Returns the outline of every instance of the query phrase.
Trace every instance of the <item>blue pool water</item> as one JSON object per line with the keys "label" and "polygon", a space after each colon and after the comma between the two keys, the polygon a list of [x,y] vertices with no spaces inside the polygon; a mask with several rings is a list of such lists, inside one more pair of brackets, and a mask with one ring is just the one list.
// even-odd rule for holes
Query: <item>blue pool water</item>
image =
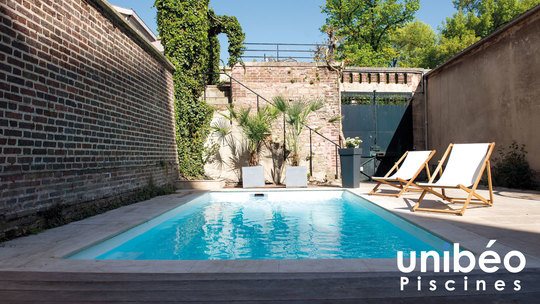
{"label": "blue pool water", "polygon": [[398,249],[405,252],[425,250],[443,251],[451,249],[448,242],[409,222],[398,217],[366,200],[346,191],[264,191],[264,197],[254,197],[254,192],[216,192],[203,195],[190,202],[110,239],[70,256],[71,259],[123,260],[225,260],[248,259],[339,259],[362,258],[394,258]]}

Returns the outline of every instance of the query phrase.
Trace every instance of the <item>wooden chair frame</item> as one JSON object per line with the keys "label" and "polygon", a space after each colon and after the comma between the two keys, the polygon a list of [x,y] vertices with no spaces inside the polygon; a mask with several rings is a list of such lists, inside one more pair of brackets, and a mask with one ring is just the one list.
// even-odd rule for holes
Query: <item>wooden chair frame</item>
{"label": "wooden chair frame", "polygon": [[[463,215],[469,204],[488,206],[493,206],[493,191],[490,158],[493,152],[496,143],[490,143],[488,149],[477,177],[473,185],[469,188],[461,184],[454,187],[444,186],[426,186],[418,185],[423,191],[417,202],[413,208],[413,211],[423,211]],[[452,210],[428,208],[419,207],[427,193],[432,194],[452,204],[463,204],[462,208],[456,210]],[[429,181],[429,183],[433,183],[435,178],[437,175],[442,176],[443,170],[443,165],[450,154],[454,144],[450,144]],[[489,195],[489,199],[482,196],[476,192],[477,189],[483,175],[487,169],[487,175]],[[452,197],[446,195],[445,189],[460,189],[468,194],[466,198]],[[435,191],[434,188],[441,188],[440,192]]]}
{"label": "wooden chair frame", "polygon": [[[373,178],[377,183],[377,184],[371,191],[368,195],[388,196],[395,197],[399,197],[406,192],[413,191],[422,191],[423,189],[416,185],[414,181],[425,168],[429,179],[431,179],[431,175],[428,164],[430,159],[434,156],[436,152],[435,150],[431,150],[431,151],[425,162],[423,166],[420,167],[411,179],[405,180],[400,178],[396,178],[396,180],[388,180]],[[410,151],[407,151],[394,165],[388,172],[384,177],[385,178],[389,177],[394,171],[398,171],[401,164],[406,158]],[[383,193],[377,192],[378,188],[384,184],[396,188],[400,191],[396,193]]]}

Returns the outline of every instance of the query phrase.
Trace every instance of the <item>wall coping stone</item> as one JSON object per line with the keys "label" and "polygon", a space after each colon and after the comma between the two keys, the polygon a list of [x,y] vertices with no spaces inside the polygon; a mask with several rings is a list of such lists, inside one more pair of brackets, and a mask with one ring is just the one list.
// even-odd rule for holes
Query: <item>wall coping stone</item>
{"label": "wall coping stone", "polygon": [[389,73],[387,72],[394,73],[413,73],[424,74],[431,70],[427,69],[419,68],[412,68],[390,67],[356,67],[353,66],[349,67],[345,67],[343,71],[344,72],[376,72]]}
{"label": "wall coping stone", "polygon": [[329,66],[325,63],[313,62],[243,62],[245,63],[240,63],[235,66],[237,68],[241,68],[242,66],[249,67],[310,67],[325,68]]}
{"label": "wall coping stone", "polygon": [[86,0],[91,4],[96,7],[101,14],[111,21],[114,25],[119,27],[123,32],[135,42],[143,49],[154,57],[164,65],[168,69],[173,72],[175,69],[174,65],[157,49],[122,17],[107,0]]}

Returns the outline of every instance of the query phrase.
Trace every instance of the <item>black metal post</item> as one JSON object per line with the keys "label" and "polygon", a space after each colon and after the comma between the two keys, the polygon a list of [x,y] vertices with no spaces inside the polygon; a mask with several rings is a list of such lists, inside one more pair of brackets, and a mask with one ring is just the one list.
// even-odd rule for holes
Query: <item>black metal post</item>
{"label": "black metal post", "polygon": [[309,160],[310,172],[310,176],[313,176],[313,161],[312,144],[312,131],[310,127],[309,131],[309,135],[310,153]]}
{"label": "black metal post", "polygon": [[286,116],[284,112],[283,114],[283,147],[284,151],[283,156],[285,162],[287,158],[286,147]]}
{"label": "black metal post", "polygon": [[376,95],[376,90],[374,90],[373,93],[373,97],[374,115],[374,122],[375,132],[374,141],[374,145],[377,146],[378,128],[377,106]]}
{"label": "black metal post", "polygon": [[259,112],[259,107],[260,109],[259,104],[259,95],[255,95],[257,96],[257,112]]}
{"label": "black metal post", "polygon": [[338,179],[339,175],[338,168],[338,148],[339,147],[335,146],[335,171],[336,171],[335,175],[335,179]]}
{"label": "black metal post", "polygon": [[279,44],[276,44],[277,56],[277,61],[279,61]]}

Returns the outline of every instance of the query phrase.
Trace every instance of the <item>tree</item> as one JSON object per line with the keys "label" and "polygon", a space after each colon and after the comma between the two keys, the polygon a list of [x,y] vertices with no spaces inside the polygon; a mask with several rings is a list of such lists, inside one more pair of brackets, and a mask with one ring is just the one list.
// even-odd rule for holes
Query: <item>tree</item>
{"label": "tree", "polygon": [[396,50],[399,67],[418,67],[429,68],[432,62],[430,57],[432,54],[436,45],[437,39],[437,35],[429,25],[420,21],[415,21],[406,24],[402,27],[395,30],[391,37],[392,46]]}
{"label": "tree", "polygon": [[458,12],[463,12],[467,15],[470,28],[474,30],[477,36],[482,37],[486,36],[527,10],[539,4],[540,0],[453,0],[453,3]]}
{"label": "tree", "polygon": [[372,66],[387,66],[397,55],[390,43],[391,33],[405,24],[413,20],[415,12],[419,9],[419,0],[327,0],[322,10],[327,16],[326,21],[321,30],[326,33],[330,33],[338,38],[339,42],[336,58],[344,61],[349,65]]}
{"label": "tree", "polygon": [[190,179],[199,178],[204,175],[204,145],[210,131],[210,122],[212,115],[212,109],[200,97],[209,78],[207,74],[210,71],[215,71],[219,56],[219,45],[215,36],[220,32],[235,33],[229,37],[234,49],[229,62],[235,63],[239,58],[242,52],[243,35],[235,17],[218,17],[208,8],[209,0],[156,0],[158,30],[164,46],[165,54],[175,67],[175,71],[173,76],[175,105],[176,135],[180,174],[185,178]]}
{"label": "tree", "polygon": [[454,0],[453,3],[457,11],[453,16],[446,19],[442,26],[439,41],[437,48],[433,54],[433,64],[437,65],[442,63],[472,44],[485,37],[527,10],[539,4],[540,0]]}

